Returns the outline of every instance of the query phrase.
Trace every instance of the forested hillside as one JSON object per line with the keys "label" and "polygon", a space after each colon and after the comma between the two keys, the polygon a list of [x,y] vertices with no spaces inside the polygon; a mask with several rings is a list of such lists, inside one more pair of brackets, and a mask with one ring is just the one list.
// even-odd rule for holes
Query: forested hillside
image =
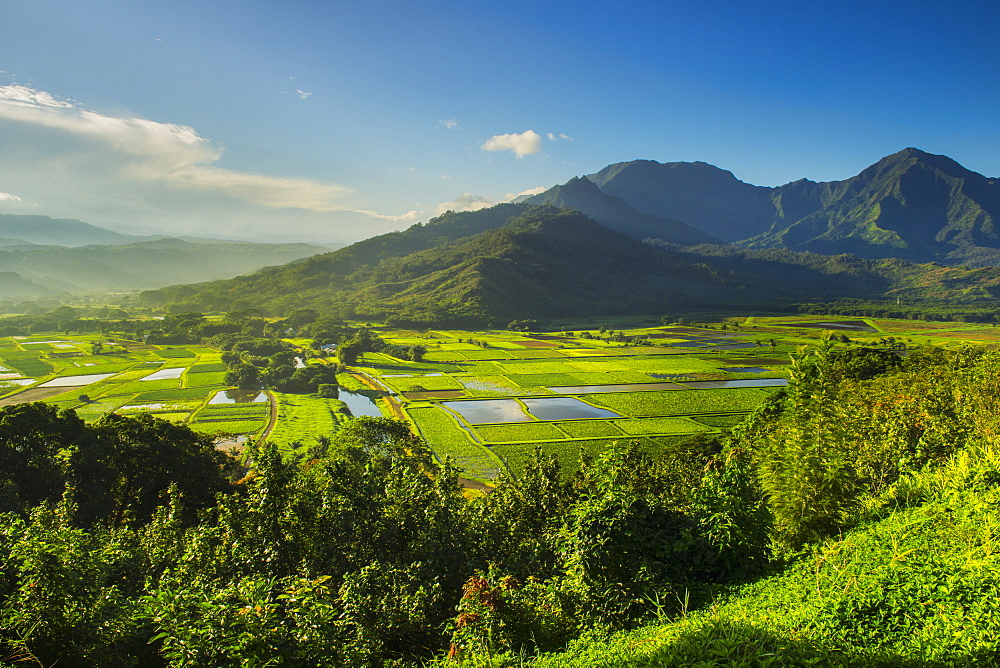
{"label": "forested hillside", "polygon": [[448,665],[518,666],[537,654],[541,665],[678,665],[741,660],[750,665],[994,665],[999,614],[996,549],[1000,354],[980,349],[917,349],[902,359],[889,351],[823,344],[796,358],[791,385],[725,438],[694,436],[653,458],[623,441],[567,477],[553,459],[537,458],[517,480],[503,480],[492,494],[466,500],[456,487],[457,470],[434,463],[403,423],[357,418],[298,458],[282,460],[270,447],[254,450],[251,470],[243,477],[200,436],[152,418],[113,417],[87,427],[74,416],[38,404],[0,408],[3,527],[0,533],[0,640],[5,661],[23,659],[46,665],[264,665],[279,660],[288,665],[416,666],[435,658]]}
{"label": "forested hillside", "polygon": [[655,242],[645,244],[600,225],[574,210],[510,203],[478,212],[450,213],[407,230],[372,238],[337,251],[226,281],[169,287],[141,294],[138,303],[177,311],[257,308],[277,316],[303,306],[327,310],[342,318],[385,319],[416,325],[502,324],[515,319],[659,312],[690,308],[782,308],[797,301],[861,298],[949,299],[965,303],[994,299],[1000,279],[1000,270],[993,267],[977,269],[912,264],[901,260],[867,260],[845,255],[833,256],[785,251],[743,251],[727,246],[680,246]]}

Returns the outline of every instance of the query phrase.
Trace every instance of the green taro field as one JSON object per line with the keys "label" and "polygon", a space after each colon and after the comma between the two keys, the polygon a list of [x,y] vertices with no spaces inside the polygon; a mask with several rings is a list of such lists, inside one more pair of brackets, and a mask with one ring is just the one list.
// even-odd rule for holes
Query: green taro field
{"label": "green taro field", "polygon": [[[314,444],[317,436],[332,434],[339,422],[348,418],[342,401],[307,396],[278,394],[261,391],[239,391],[225,384],[226,369],[219,351],[197,345],[156,346],[118,339],[109,344],[107,336],[54,334],[48,335],[0,337],[0,406],[43,400],[61,409],[73,409],[84,421],[93,422],[110,413],[131,416],[150,414],[159,418],[187,424],[193,430],[218,437],[222,444],[266,437],[287,451]],[[278,417],[273,430],[267,431],[273,410]],[[93,342],[102,341],[104,351],[95,354]]]}
{"label": "green taro field", "polygon": [[[566,323],[566,331],[538,334],[503,331],[376,331],[388,344],[425,347],[424,360],[414,362],[368,351],[341,381],[342,388],[363,394],[341,394],[341,399],[366,402],[366,394],[391,396],[375,405],[387,415],[406,418],[439,459],[451,458],[467,478],[488,482],[506,474],[517,476],[536,451],[557,456],[569,472],[582,457],[596,454],[612,443],[626,441],[655,452],[671,442],[700,434],[720,434],[736,426],[780,388],[791,354],[833,331],[841,345],[862,344],[901,348],[925,344],[957,346],[967,341],[1000,345],[1000,332],[983,324],[949,323],[799,315],[775,317],[729,317],[707,325],[675,325],[637,328],[623,322],[617,332]],[[197,431],[226,438],[268,439],[287,452],[306,452],[350,417],[348,404],[340,400],[272,392],[237,392],[225,384],[226,369],[217,350],[197,345],[157,346],[122,340],[107,342],[107,336],[51,334],[0,337],[0,406],[37,400],[74,410],[85,420],[94,421],[110,413],[133,415],[145,413],[186,424]],[[103,351],[94,355],[93,342],[105,342]]]}
{"label": "green taro field", "polygon": [[[389,344],[424,346],[427,351],[422,362],[410,362],[375,353],[365,353],[356,367],[394,395],[403,413],[441,461],[450,456],[465,477],[488,482],[503,474],[517,475],[537,450],[557,456],[568,472],[575,468],[581,456],[593,455],[616,441],[634,442],[654,452],[673,440],[729,430],[765,401],[779,387],[752,387],[761,379],[785,379],[784,368],[797,343],[769,335],[758,342],[752,333],[718,326],[714,328],[670,326],[622,330],[615,339],[595,329],[531,335],[504,331],[393,331],[380,334]],[[711,380],[737,380],[750,386],[699,390],[684,383]],[[533,399],[558,399],[533,412]],[[744,362],[767,355],[766,363]]]}

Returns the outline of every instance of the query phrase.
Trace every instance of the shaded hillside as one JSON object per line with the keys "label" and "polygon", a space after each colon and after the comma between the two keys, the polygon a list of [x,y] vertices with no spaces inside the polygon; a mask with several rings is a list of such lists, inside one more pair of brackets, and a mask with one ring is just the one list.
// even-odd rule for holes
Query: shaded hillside
{"label": "shaded hillside", "polygon": [[[908,148],[883,159],[848,180],[820,183],[802,179],[773,189],[739,182],[731,173],[704,163],[660,163],[642,160],[611,165],[588,178],[606,194],[616,196],[641,213],[676,219],[725,241],[755,248],[784,248],[828,254],[850,253],[869,258],[896,257],[916,262],[938,262],[979,266],[1000,263],[1000,230],[995,229],[1000,212],[1000,187],[995,180],[966,169],[950,158]],[[553,199],[565,185],[536,197]]]}
{"label": "shaded hillside", "polygon": [[941,276],[937,265],[921,267],[897,260],[877,261],[845,256],[831,257],[782,251],[747,251],[726,246],[670,247],[658,249],[608,229],[573,210],[523,205],[508,205],[478,212],[449,213],[427,224],[360,242],[344,249],[225,281],[175,286],[142,293],[141,303],[181,310],[226,310],[255,307],[277,315],[302,307],[320,308],[348,317],[379,319],[390,315],[414,323],[504,323],[512,319],[653,312],[696,307],[762,308],[795,301],[892,296],[900,288],[915,287],[919,276],[927,277],[920,289],[973,299],[990,298],[1000,281],[1000,270],[953,268]]}
{"label": "shaded hillside", "polygon": [[[280,312],[298,305],[339,309],[354,315],[382,316],[393,313],[405,318],[425,320],[455,319],[481,321],[531,317],[648,311],[691,303],[694,298],[720,300],[740,288],[737,280],[719,275],[697,261],[660,252],[602,226],[576,211],[520,204],[478,212],[451,213],[402,232],[379,236],[325,255],[229,281],[169,288],[142,294],[143,302],[157,304],[181,301],[204,308],[219,308],[229,304],[252,305]],[[497,217],[498,211],[511,215],[503,221]]]}
{"label": "shaded hillside", "polygon": [[637,239],[654,238],[681,245],[719,243],[720,239],[714,237],[679,220],[652,215],[638,211],[619,197],[604,193],[586,177],[575,177],[565,184],[524,200],[530,204],[554,206],[558,208],[567,207],[580,211],[602,225]]}
{"label": "shaded hillside", "polygon": [[770,188],[755,186],[739,181],[732,173],[702,162],[676,162],[663,164],[647,159],[611,165],[588,177],[605,193],[619,197],[640,211],[657,216],[677,219],[724,241],[733,242],[758,234],[768,229],[773,222]]}

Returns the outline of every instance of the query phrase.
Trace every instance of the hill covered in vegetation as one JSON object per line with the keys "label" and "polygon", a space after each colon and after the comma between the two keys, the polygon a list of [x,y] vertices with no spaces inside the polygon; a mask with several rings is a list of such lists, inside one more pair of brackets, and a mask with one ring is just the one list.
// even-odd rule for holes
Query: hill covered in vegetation
{"label": "hill covered in vegetation", "polygon": [[368,239],[336,251],[226,281],[169,287],[141,294],[141,304],[180,310],[216,310],[258,308],[278,316],[304,306],[329,311],[340,317],[374,319],[393,317],[398,324],[503,324],[516,319],[660,312],[696,307],[773,308],[796,301],[849,298],[949,298],[961,301],[992,300],[1000,280],[1000,270],[915,265],[899,260],[866,260],[850,256],[826,256],[785,251],[745,251],[718,245],[684,247],[668,244],[643,243],[602,226],[577,211],[512,203],[476,212],[450,213],[409,229]]}

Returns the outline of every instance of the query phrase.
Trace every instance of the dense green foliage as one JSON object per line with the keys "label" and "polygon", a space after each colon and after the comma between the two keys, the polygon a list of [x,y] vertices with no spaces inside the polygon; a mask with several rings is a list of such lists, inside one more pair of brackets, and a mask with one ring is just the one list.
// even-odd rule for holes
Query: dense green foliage
{"label": "dense green foliage", "polygon": [[[539,450],[487,495],[463,497],[451,462],[436,462],[402,422],[370,418],[331,422],[329,435],[298,449],[252,448],[250,472],[236,484],[224,480],[225,458],[186,428],[154,419],[113,417],[87,427],[75,415],[35,404],[0,408],[0,470],[5,516],[0,537],[0,641],[5,656],[33,657],[44,665],[264,665],[279,659],[288,665],[406,666],[432,660],[511,667],[536,654],[543,665],[724,665],[724,656],[753,665],[962,665],[994,661],[997,606],[995,545],[1000,419],[1000,354],[976,348],[917,348],[901,359],[883,348],[835,347],[827,341],[798,355],[790,368],[792,380],[727,435],[657,437],[657,447],[633,443],[688,417],[581,421],[573,473]],[[421,423],[448,435],[457,454],[479,448],[441,408],[424,405]],[[551,423],[477,427],[522,440],[546,439],[562,430]],[[262,406],[238,404],[205,409],[219,416],[262,414]],[[600,439],[615,421],[637,435]],[[626,409],[641,393],[615,395]],[[748,397],[750,390],[721,390],[714,394]],[[663,392],[682,398],[708,391]],[[601,448],[584,448],[591,436]]]}

